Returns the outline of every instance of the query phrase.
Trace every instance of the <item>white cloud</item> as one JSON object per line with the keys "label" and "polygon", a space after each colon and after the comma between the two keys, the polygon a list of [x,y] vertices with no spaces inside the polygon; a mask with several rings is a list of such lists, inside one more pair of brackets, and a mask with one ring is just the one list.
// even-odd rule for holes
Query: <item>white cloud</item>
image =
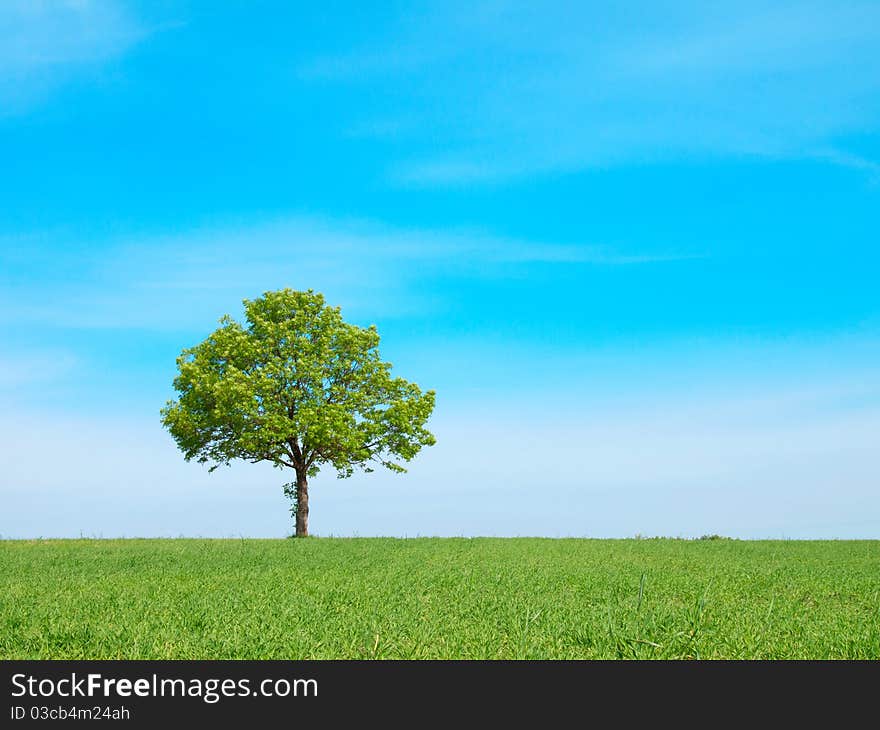
{"label": "white cloud", "polygon": [[[695,536],[710,532],[742,537],[877,537],[880,533],[880,494],[877,489],[876,449],[880,423],[880,388],[876,382],[853,386],[845,382],[812,382],[784,388],[753,383],[746,397],[715,392],[689,398],[670,392],[642,404],[541,403],[515,408],[473,400],[450,409],[439,406],[433,425],[439,443],[419,456],[406,476],[379,472],[339,481],[330,472],[313,480],[313,529],[317,534],[628,536],[638,533]],[[210,474],[201,466],[186,464],[156,420],[74,418],[55,413],[5,414],[0,420],[0,457],[0,534],[6,536],[144,535],[283,536],[290,528],[281,486],[286,477],[280,471],[244,463]],[[63,433],[65,438],[52,441],[52,458],[46,458],[46,433]]]}
{"label": "white cloud", "polygon": [[830,148],[826,148],[815,151],[812,155],[817,159],[822,160],[834,165],[849,168],[868,173],[871,180],[875,183],[880,182],[880,163],[869,159],[859,155]]}
{"label": "white cloud", "polygon": [[26,351],[13,354],[6,353],[0,356],[0,391],[19,388],[26,385],[38,384],[43,382],[55,380],[70,373],[77,366],[77,358],[71,354],[63,351],[51,352],[32,352]]}
{"label": "white cloud", "polygon": [[404,184],[427,185],[468,185],[472,183],[492,182],[518,176],[516,172],[501,165],[464,159],[460,161],[454,160],[424,161],[399,165],[390,171],[390,178]]}
{"label": "white cloud", "polygon": [[[844,137],[876,130],[880,119],[880,7],[875,3],[798,2],[792,3],[725,2],[694,6],[689,3],[644,4],[636,14],[618,4],[542,5],[515,3],[444,6],[444,13],[414,13],[368,45],[317,64],[330,72],[313,76],[315,82],[362,86],[395,84],[395,115],[410,120],[405,137],[431,151],[390,164],[388,176],[395,184],[433,186],[490,185],[526,176],[622,164],[718,156],[814,159],[817,147],[838,150],[821,158],[826,162],[870,171],[874,163],[852,164],[859,156],[841,144]],[[371,120],[386,138],[380,120],[364,118],[359,128],[370,129]],[[390,49],[385,63],[381,62],[383,47]]]}
{"label": "white cloud", "polygon": [[77,73],[118,57],[145,36],[147,31],[137,23],[122,3],[111,0],[100,1],[80,0],[5,0],[0,6],[0,115],[23,110]]}
{"label": "white cloud", "polygon": [[698,15],[694,26],[671,32],[663,39],[653,38],[623,47],[614,56],[613,68],[619,73],[654,80],[686,82],[698,78],[715,81],[724,76],[747,75],[813,70],[838,63],[850,53],[868,50],[876,44],[878,37],[877,25],[880,13],[875,3],[851,3],[799,2],[758,7],[728,8],[714,19],[700,20]]}
{"label": "white cloud", "polygon": [[[215,322],[219,312],[237,310],[242,299],[279,287],[314,288],[358,316],[395,318],[435,310],[444,304],[420,290],[425,279],[451,273],[458,277],[477,278],[533,263],[575,263],[602,266],[629,266],[691,258],[703,252],[623,250],[599,243],[565,244],[533,242],[495,236],[481,231],[403,229],[365,221],[331,222],[306,218],[291,218],[273,222],[222,226],[172,234],[118,239],[91,246],[91,254],[77,253],[76,269],[82,273],[73,281],[65,275],[72,263],[62,256],[50,258],[40,255],[42,238],[30,236],[17,243],[15,238],[5,239],[7,278],[0,297],[6,316],[70,327],[126,327],[180,330]],[[25,275],[20,286],[14,272],[27,270],[28,266],[38,267],[41,286]]]}

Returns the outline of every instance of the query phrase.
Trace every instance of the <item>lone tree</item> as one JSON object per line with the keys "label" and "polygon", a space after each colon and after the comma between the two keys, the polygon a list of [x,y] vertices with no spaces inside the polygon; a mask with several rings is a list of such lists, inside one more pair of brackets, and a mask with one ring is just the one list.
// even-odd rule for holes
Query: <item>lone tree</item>
{"label": "lone tree", "polygon": [[331,465],[343,479],[359,468],[369,472],[376,463],[396,472],[406,471],[400,461],[410,461],[422,447],[435,444],[435,437],[424,427],[434,407],[435,391],[422,392],[417,385],[391,375],[391,364],[381,360],[378,350],[379,336],[374,325],[366,329],[344,322],[338,307],[327,306],[321,293],[283,289],[245,302],[246,326],[224,315],[219,328],[203,342],[182,352],[177,360],[178,374],[173,384],[180,397],[161,409],[162,421],[187,459],[210,464],[210,471],[239,458],[254,463],[263,461],[295,471],[296,481],[285,485],[285,494],[292,498],[297,536],[308,536],[308,481],[323,465]]}

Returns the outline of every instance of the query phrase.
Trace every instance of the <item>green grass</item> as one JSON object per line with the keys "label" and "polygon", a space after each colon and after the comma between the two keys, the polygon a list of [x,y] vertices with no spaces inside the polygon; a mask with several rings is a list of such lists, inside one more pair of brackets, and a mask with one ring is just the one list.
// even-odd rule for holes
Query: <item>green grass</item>
{"label": "green grass", "polygon": [[880,541],[831,542],[700,540],[392,539],[320,539],[296,540],[60,540],[0,542],[0,658],[725,658],[880,658]]}

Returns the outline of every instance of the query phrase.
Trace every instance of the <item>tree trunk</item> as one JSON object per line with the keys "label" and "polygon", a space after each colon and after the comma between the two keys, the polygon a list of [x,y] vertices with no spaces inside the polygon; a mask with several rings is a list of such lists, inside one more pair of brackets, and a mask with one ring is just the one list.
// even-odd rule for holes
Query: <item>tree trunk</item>
{"label": "tree trunk", "polygon": [[307,474],[304,471],[303,473],[297,473],[296,508],[296,537],[308,537],[308,519],[309,511]]}

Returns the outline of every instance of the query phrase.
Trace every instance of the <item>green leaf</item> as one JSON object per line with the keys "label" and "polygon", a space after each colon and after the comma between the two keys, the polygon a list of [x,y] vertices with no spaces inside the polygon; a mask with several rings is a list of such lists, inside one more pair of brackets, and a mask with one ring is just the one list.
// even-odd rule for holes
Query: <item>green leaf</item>
{"label": "green leaf", "polygon": [[178,373],[173,385],[179,396],[161,409],[162,421],[187,459],[207,464],[213,469],[239,459],[292,468],[304,475],[316,475],[322,466],[332,466],[341,478],[380,465],[394,471],[404,471],[403,464],[436,440],[425,426],[434,408],[435,394],[391,374],[391,364],[382,360],[378,351],[379,337],[375,327],[363,328],[344,322],[338,307],[327,306],[321,293],[283,289],[244,302],[246,321],[243,325],[224,315],[215,331],[201,343],[183,351],[177,361]]}

